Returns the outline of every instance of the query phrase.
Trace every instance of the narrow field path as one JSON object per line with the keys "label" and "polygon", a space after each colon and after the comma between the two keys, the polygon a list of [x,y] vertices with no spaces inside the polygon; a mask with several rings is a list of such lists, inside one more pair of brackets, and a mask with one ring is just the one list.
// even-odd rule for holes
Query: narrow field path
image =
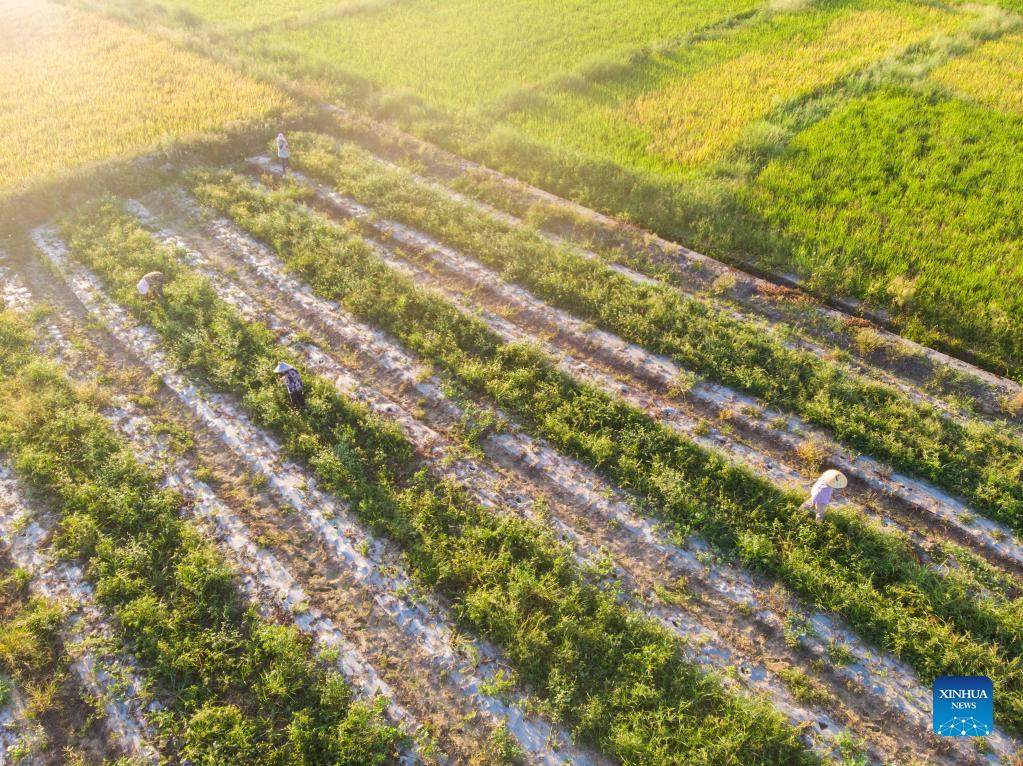
{"label": "narrow field path", "polygon": [[110,648],[118,645],[106,617],[97,604],[81,568],[72,562],[54,562],[47,545],[52,529],[52,521],[46,513],[32,511],[7,464],[0,461],[0,534],[10,556],[17,566],[30,573],[32,589],[41,596],[68,609],[60,634],[64,649],[73,660],[71,668],[85,693],[99,702],[105,714],[105,725],[124,753],[148,763],[161,763],[161,757],[155,746],[156,736],[145,715],[158,710],[160,706],[149,699],[134,661],[129,655]]}
{"label": "narrow field path", "polygon": [[[610,249],[618,249],[669,270],[668,284],[705,295],[721,295],[770,322],[791,323],[824,344],[849,349],[849,336],[864,324],[853,305],[844,308],[824,305],[804,292],[794,278],[782,276],[772,282],[689,249],[681,245],[467,159],[391,126],[341,107],[330,106],[342,134],[378,156],[424,164],[427,172],[449,186],[461,182],[473,185],[491,185],[516,208],[538,212],[545,231],[569,235],[574,240],[596,240]],[[964,378],[963,383],[950,389],[957,395],[967,395],[978,410],[998,419],[1008,416],[1005,403],[1023,397],[1023,387],[1015,381],[983,369],[961,359],[909,340],[873,322],[871,327],[889,351],[881,350],[882,363],[891,373],[916,386],[941,385],[941,379]]]}
{"label": "narrow field path", "polygon": [[[414,356],[378,332],[358,322],[290,276],[268,251],[221,218],[205,216],[184,194],[155,194],[129,207],[165,245],[181,248],[186,260],[210,279],[222,297],[252,319],[268,323],[283,344],[303,357],[311,370],[335,382],[342,391],[366,403],[376,415],[396,422],[416,446],[425,463],[470,488],[484,505],[537,518],[536,507],[581,557],[596,565],[609,553],[615,562],[607,576],[620,582],[633,603],[685,638],[700,661],[725,670],[738,669],[737,679],[749,689],[768,693],[777,706],[797,721],[812,722],[815,737],[826,741],[839,732],[833,720],[818,709],[811,713],[792,701],[777,672],[819,666],[832,700],[825,708],[835,710],[841,724],[850,725],[867,741],[876,760],[889,760],[895,752],[945,760],[977,757],[971,746],[955,754],[929,736],[929,694],[904,666],[872,654],[853,634],[822,614],[808,615],[806,635],[799,638],[798,649],[786,645],[786,622],[801,612],[793,598],[726,565],[709,562],[698,540],[680,549],[656,525],[632,512],[626,497],[609,489],[595,474],[513,427],[485,433],[476,443],[490,463],[475,460],[456,444],[458,429],[466,424],[467,410],[444,395],[441,385]],[[855,659],[850,665],[834,667],[827,654],[835,645],[845,647]],[[296,331],[330,341],[327,354],[296,335]],[[682,604],[674,604],[668,593],[677,593]]]}
{"label": "narrow field path", "polygon": [[[677,394],[680,381],[690,377],[671,360],[653,354],[552,307],[467,256],[407,226],[377,218],[370,209],[301,174],[292,171],[292,178],[312,189],[325,210],[343,219],[357,220],[377,235],[376,253],[395,268],[438,291],[466,313],[481,318],[507,340],[537,343],[565,372],[619,396],[703,446],[724,453],[787,488],[810,487],[817,475],[799,466],[798,454],[810,454],[849,474],[852,484],[844,494],[856,500],[864,512],[889,524],[891,516],[904,528],[915,528],[935,541],[949,536],[1015,576],[1023,575],[1023,546],[1008,527],[976,514],[968,505],[928,483],[896,473],[872,457],[851,454],[822,431],[789,414],[720,385],[700,382]],[[264,158],[255,158],[251,164],[268,173],[280,170]],[[737,431],[749,444],[742,443],[733,436]]]}
{"label": "narrow field path", "polygon": [[147,327],[136,325],[121,308],[107,299],[94,276],[64,260],[62,242],[49,230],[35,230],[33,240],[66,279],[73,293],[122,345],[161,380],[254,474],[262,476],[284,505],[304,515],[333,557],[347,568],[349,578],[372,594],[371,598],[422,655],[430,680],[446,693],[422,702],[458,708],[460,699],[470,719],[481,715],[492,727],[507,722],[507,730],[533,762],[545,764],[568,763],[586,764],[603,762],[593,754],[575,747],[566,733],[528,711],[521,696],[512,692],[496,695],[485,690],[500,687],[499,675],[507,666],[494,646],[465,638],[455,628],[449,610],[434,599],[410,596],[417,590],[398,559],[386,545],[366,533],[344,504],[316,488],[316,481],[308,472],[279,458],[280,448],[272,438],[255,427],[228,397],[204,395],[177,372],[160,351],[158,339]]}

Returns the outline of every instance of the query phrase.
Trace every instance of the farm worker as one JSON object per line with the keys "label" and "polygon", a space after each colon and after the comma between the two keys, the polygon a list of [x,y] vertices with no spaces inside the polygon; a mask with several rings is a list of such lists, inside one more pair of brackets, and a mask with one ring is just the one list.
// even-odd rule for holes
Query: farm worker
{"label": "farm worker", "polygon": [[290,152],[286,138],[282,132],[278,134],[276,139],[277,153],[282,169],[282,175],[287,175],[290,156]]}
{"label": "farm worker", "polygon": [[823,519],[824,513],[832,498],[834,490],[845,488],[848,482],[846,476],[838,470],[830,469],[823,473],[812,487],[810,497],[803,507],[814,509],[818,520]]}
{"label": "farm worker", "polygon": [[153,271],[144,275],[137,284],[137,288],[140,295],[144,297],[151,297],[159,299],[163,299],[163,293],[164,275],[159,271]]}
{"label": "farm worker", "polygon": [[282,362],[275,367],[274,372],[279,375],[288,393],[292,406],[296,409],[301,409],[305,403],[305,397],[303,384],[299,372],[293,367],[286,363]]}

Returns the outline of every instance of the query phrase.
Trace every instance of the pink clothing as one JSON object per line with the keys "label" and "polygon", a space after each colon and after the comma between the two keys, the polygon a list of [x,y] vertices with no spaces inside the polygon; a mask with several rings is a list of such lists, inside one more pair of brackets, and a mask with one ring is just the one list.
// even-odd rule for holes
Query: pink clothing
{"label": "pink clothing", "polygon": [[811,491],[811,503],[819,509],[823,509],[830,503],[833,492],[833,488],[829,484],[818,481],[813,487]]}

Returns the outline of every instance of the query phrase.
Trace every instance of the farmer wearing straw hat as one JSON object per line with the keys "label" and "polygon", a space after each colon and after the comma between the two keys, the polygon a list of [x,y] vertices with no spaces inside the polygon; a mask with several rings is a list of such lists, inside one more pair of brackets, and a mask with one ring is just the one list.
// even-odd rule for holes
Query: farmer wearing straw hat
{"label": "farmer wearing straw hat", "polygon": [[137,290],[141,296],[150,298],[159,299],[163,299],[163,292],[164,276],[162,272],[158,271],[151,271],[143,276],[137,284]]}
{"label": "farmer wearing straw hat", "polygon": [[831,468],[823,473],[812,487],[809,500],[802,506],[806,508],[813,508],[818,520],[822,520],[826,509],[831,500],[835,489],[844,489],[847,485],[847,479],[843,473]]}
{"label": "farmer wearing straw hat", "polygon": [[286,363],[282,362],[275,367],[274,372],[279,375],[288,393],[291,404],[296,409],[301,409],[305,404],[305,397],[303,384],[299,372],[293,367]]}

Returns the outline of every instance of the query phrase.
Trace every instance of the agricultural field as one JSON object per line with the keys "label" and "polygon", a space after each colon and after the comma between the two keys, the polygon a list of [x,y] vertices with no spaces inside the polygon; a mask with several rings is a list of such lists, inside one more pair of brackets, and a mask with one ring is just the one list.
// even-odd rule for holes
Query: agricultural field
{"label": "agricultural field", "polygon": [[756,0],[697,1],[671,5],[650,0],[624,4],[606,0],[535,3],[530,0],[483,4],[474,0],[428,0],[424,2],[386,4],[352,17],[283,30],[266,30],[246,41],[256,56],[286,57],[298,65],[355,74],[386,87],[405,90],[436,105],[469,111],[484,109],[502,96],[580,67],[616,63],[631,49],[680,36],[755,7]]}
{"label": "agricultural field", "polygon": [[97,162],[140,155],[167,142],[219,131],[232,123],[261,121],[284,111],[289,101],[278,89],[251,81],[223,66],[102,18],[50,2],[2,0],[0,12],[4,22],[0,35],[0,132],[4,137],[0,151],[0,196],[32,184],[71,174]]}
{"label": "agricultural field", "polygon": [[985,43],[969,54],[954,58],[933,72],[932,77],[935,81],[969,99],[1011,114],[1023,115],[1023,97],[1020,86],[1023,81],[1023,35],[1013,34]]}
{"label": "agricultural field", "polygon": [[[1023,384],[1004,372],[1021,347],[1019,153],[1023,127],[1009,84],[1023,20],[1004,7],[918,2],[481,3],[456,0],[279,3],[89,0],[67,5],[7,3],[15,51],[0,53],[17,113],[7,130],[29,136],[35,108],[51,120],[48,162],[7,185],[13,215],[0,216],[0,764],[306,766],[816,766],[1011,766],[1023,758]],[[620,194],[632,205],[736,216],[719,224],[690,215],[679,222],[714,243],[758,243],[758,274],[798,271],[803,287],[783,287],[748,270],[750,253],[720,261],[587,206]],[[934,731],[931,685],[944,676],[987,676],[995,687],[995,719],[949,737]],[[809,506],[810,487],[829,468],[845,475],[829,505]],[[165,120],[179,94],[195,108],[182,123]],[[277,131],[287,133],[289,162],[278,156]],[[888,321],[866,321],[857,310],[888,311]],[[862,303],[820,301],[827,290]]]}
{"label": "agricultural field", "polygon": [[928,98],[909,92],[890,91],[854,100],[798,136],[780,156],[768,163],[747,195],[752,209],[791,238],[792,257],[776,264],[779,269],[794,264],[800,272],[814,274],[878,304],[921,317],[916,336],[933,341],[936,336],[926,328],[935,327],[997,368],[1001,360],[1015,360],[1023,343],[1023,260],[1021,256],[1023,202],[1016,187],[1021,168],[1015,148],[1023,137],[1023,120],[956,99]]}
{"label": "agricultural field", "polygon": [[256,3],[239,0],[146,0],[140,2],[122,0],[116,6],[121,13],[132,15],[150,13],[166,17],[176,23],[191,27],[207,25],[227,34],[245,33],[282,24],[287,25],[307,23],[365,11],[395,0],[262,0]]}
{"label": "agricultural field", "polygon": [[[947,252],[957,247],[932,228],[915,245],[935,257],[919,260],[903,253],[890,267],[861,231],[835,238],[836,228],[808,232],[796,223],[815,211],[797,200],[790,216],[776,216],[759,205],[758,176],[781,151],[797,156],[801,135],[871,89],[896,84],[928,100],[947,96],[1018,116],[1014,83],[1022,21],[1013,5],[913,2],[810,2],[642,4],[484,4],[443,0],[410,2],[372,4],[335,18],[319,17],[229,36],[228,49],[259,67],[271,66],[281,78],[311,81],[339,99],[393,120],[451,148],[586,204],[619,215],[716,257],[777,277],[925,343],[956,354],[997,373],[1021,378],[1018,309],[998,294],[1017,292],[987,269],[981,277],[960,260],[970,279],[954,287],[959,298],[984,305],[982,323],[995,316],[997,326],[987,331],[973,322],[941,322],[944,301],[933,292],[903,284],[947,283]],[[977,172],[970,186],[984,200],[1012,195],[1004,174]],[[878,223],[886,220],[888,200],[860,186],[862,213]],[[944,168],[940,156],[923,153],[905,173],[940,176]],[[962,190],[954,183],[920,192],[932,210]],[[852,279],[842,264],[846,254],[875,264]],[[982,154],[997,157],[1006,138],[1000,133],[983,142]],[[1013,228],[1012,211],[1007,209],[991,228],[1000,233]],[[998,248],[1013,250],[1013,239],[999,239]],[[911,273],[896,273],[908,259],[913,261]]]}
{"label": "agricultural field", "polygon": [[[609,154],[628,168],[652,167],[669,176],[712,162],[733,148],[751,125],[767,117],[777,104],[819,89],[854,71],[900,51],[939,32],[948,32],[965,23],[965,16],[934,5],[869,3],[824,5],[793,13],[774,14],[736,29],[726,29],[694,44],[656,52],[641,63],[582,88],[554,87],[548,99],[542,91],[536,105],[513,113],[509,120],[529,136],[556,146],[569,146],[597,159]],[[880,27],[887,31],[882,37],[875,33]]]}

